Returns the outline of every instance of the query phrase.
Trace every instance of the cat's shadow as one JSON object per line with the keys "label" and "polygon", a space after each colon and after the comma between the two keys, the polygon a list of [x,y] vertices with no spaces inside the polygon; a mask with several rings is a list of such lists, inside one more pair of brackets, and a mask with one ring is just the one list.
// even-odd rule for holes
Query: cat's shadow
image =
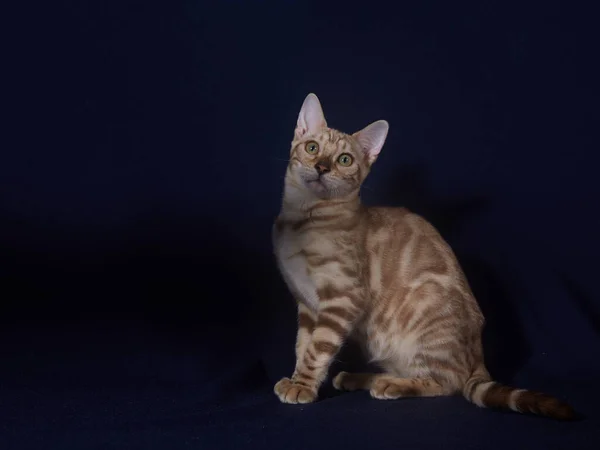
{"label": "cat's shadow", "polygon": [[[506,289],[500,281],[498,276],[484,259],[476,255],[463,253],[460,248],[453,248],[458,259],[465,273],[486,320],[486,325],[482,337],[487,367],[494,379],[506,383],[510,382],[528,357],[530,351],[524,336],[519,318],[507,297]],[[405,165],[395,170],[393,179],[388,180],[386,192],[377,192],[377,203],[392,206],[403,206],[422,216],[434,225],[451,246],[456,237],[460,236],[462,226],[475,215],[484,213],[488,200],[482,193],[457,200],[449,200],[436,195],[428,188],[425,167],[417,165]],[[342,370],[351,372],[378,371],[375,366],[366,362],[357,345],[349,342],[340,353],[331,370],[332,376]],[[336,391],[329,384],[324,390],[327,395],[336,395]]]}

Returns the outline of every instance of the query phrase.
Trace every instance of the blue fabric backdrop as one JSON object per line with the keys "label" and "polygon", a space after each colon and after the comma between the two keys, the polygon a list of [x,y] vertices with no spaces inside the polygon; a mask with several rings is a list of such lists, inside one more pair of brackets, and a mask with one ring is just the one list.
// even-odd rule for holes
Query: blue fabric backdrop
{"label": "blue fabric backdrop", "polygon": [[[598,178],[597,29],[591,9],[565,1],[389,2],[344,3],[297,1],[98,1],[21,3],[16,15],[9,15],[7,48],[2,65],[6,80],[4,136],[0,157],[0,447],[5,450],[116,448],[197,449],[419,448],[597,448],[599,419],[600,340]],[[270,243],[271,223],[278,212],[287,155],[299,107],[309,91],[318,94],[330,125],[350,133],[382,117],[391,124],[388,140],[362,194],[366,204],[405,205],[429,219],[456,250],[486,316],[485,345],[489,369],[500,382],[547,391],[572,403],[586,418],[573,424],[478,409],[461,398],[413,399],[391,402],[371,400],[366,392],[338,395],[326,386],[318,403],[297,407],[280,404],[272,393],[273,382],[294,370],[295,307],[274,266]],[[349,352],[340,356],[339,366],[357,363]]]}

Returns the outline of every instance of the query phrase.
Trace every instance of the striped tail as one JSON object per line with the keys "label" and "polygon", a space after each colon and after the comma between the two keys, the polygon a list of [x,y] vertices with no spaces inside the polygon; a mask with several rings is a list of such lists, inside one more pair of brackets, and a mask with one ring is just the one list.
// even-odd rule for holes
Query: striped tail
{"label": "striped tail", "polygon": [[467,400],[481,407],[508,409],[521,413],[528,413],[560,420],[573,420],[578,416],[570,405],[558,399],[543,393],[522,389],[514,388],[502,385],[492,380],[488,377],[478,377],[474,376],[468,380],[463,389],[463,394]]}

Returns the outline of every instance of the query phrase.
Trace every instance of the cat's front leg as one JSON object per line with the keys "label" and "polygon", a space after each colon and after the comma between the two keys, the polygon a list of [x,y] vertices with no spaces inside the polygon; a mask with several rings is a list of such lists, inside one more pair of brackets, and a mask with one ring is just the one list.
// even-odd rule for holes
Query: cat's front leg
{"label": "cat's front leg", "polygon": [[298,360],[294,374],[291,379],[284,378],[276,384],[274,391],[283,403],[309,403],[317,399],[319,388],[327,376],[328,370],[333,360],[350,334],[359,315],[358,299],[351,291],[339,290],[329,283],[318,290],[320,302],[319,310],[316,322],[306,349]]}
{"label": "cat's front leg", "polygon": [[[285,391],[290,398],[294,397],[294,393],[287,389],[292,384],[302,363],[306,351],[310,342],[312,333],[313,333],[317,319],[317,315],[312,312],[304,303],[298,301],[298,325],[295,348],[296,360],[295,369],[291,379],[286,377],[281,379],[275,386],[274,391],[278,394]],[[310,393],[306,393],[300,394],[303,389],[296,389],[297,392],[295,396],[298,403],[306,403],[313,400]]]}
{"label": "cat's front leg", "polygon": [[301,363],[304,357],[304,355],[310,342],[312,333],[313,333],[317,319],[317,315],[310,310],[304,303],[298,302],[298,327],[296,339],[295,353],[296,355],[296,362],[294,374],[291,378],[294,378]]}

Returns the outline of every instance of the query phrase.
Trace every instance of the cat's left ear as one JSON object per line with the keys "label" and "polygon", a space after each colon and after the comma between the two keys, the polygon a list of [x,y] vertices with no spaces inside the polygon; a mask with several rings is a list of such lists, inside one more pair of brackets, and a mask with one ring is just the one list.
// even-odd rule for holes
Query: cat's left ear
{"label": "cat's left ear", "polygon": [[385,142],[389,128],[388,122],[384,120],[379,120],[369,125],[363,129],[357,132],[352,135],[359,143],[367,159],[369,165],[371,165],[377,158]]}
{"label": "cat's left ear", "polygon": [[298,117],[297,124],[295,131],[295,137],[300,138],[307,134],[316,134],[323,129],[327,127],[327,124],[319,100],[315,94],[310,93],[305,99]]}

